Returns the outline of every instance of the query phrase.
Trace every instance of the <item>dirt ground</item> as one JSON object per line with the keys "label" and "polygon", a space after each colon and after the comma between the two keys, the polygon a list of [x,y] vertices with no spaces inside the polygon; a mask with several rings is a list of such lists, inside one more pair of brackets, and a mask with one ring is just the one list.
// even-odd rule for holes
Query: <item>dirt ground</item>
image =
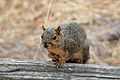
{"label": "dirt ground", "polygon": [[[41,44],[39,44],[40,42],[40,36],[42,32],[41,25],[45,25],[46,27],[53,26],[58,26],[69,22],[74,21],[82,25],[86,32],[90,41],[90,51],[91,57],[89,63],[95,64],[110,65],[120,65],[120,34],[119,36],[120,32],[115,30],[120,30],[120,0],[0,0],[0,57],[3,58],[26,59],[25,60],[31,59],[32,60],[47,61],[48,59],[45,50]],[[111,34],[112,38],[107,39],[109,34]],[[50,14],[48,15],[47,15],[49,10],[50,10]],[[100,41],[98,38],[99,36],[101,39]],[[51,3],[53,3],[52,5],[51,7]],[[117,33],[114,35],[112,34]],[[113,37],[116,36],[117,34],[117,37]],[[111,28],[112,25],[112,30]]]}

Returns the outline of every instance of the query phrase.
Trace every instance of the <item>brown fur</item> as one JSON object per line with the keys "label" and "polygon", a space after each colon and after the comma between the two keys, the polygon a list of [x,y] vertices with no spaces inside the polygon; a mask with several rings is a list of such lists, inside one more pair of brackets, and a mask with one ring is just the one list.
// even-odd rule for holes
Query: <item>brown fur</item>
{"label": "brown fur", "polygon": [[[83,49],[80,49],[78,53],[72,54],[71,56],[67,57],[65,57],[65,54],[63,50],[59,47],[54,45],[55,46],[53,46],[49,49],[47,49],[48,53],[48,55],[51,59],[52,57],[52,60],[56,62],[56,68],[62,67],[60,66],[66,62],[70,62],[79,63],[85,63],[84,60],[83,53]],[[54,54],[54,55],[53,56],[53,54]]]}
{"label": "brown fur", "polygon": [[[65,54],[63,50],[59,47],[54,45],[55,46],[53,46],[49,49],[47,49],[48,53],[48,55],[51,59],[52,57],[52,60],[56,62],[56,68],[59,68],[65,61]],[[53,55],[54,53],[54,57]]]}

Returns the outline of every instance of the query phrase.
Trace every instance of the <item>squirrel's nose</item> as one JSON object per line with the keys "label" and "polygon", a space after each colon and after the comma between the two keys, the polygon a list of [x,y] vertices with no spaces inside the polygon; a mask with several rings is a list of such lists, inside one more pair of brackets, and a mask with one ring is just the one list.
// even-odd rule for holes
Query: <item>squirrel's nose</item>
{"label": "squirrel's nose", "polygon": [[46,43],[48,42],[44,43],[44,47],[47,48],[48,48],[48,43]]}

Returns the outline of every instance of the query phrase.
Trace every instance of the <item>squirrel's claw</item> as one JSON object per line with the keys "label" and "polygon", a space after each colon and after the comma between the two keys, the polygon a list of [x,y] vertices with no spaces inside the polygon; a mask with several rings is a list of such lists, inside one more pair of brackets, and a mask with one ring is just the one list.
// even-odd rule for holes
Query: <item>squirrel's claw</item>
{"label": "squirrel's claw", "polygon": [[58,61],[57,63],[56,61],[56,65],[55,68],[60,68],[62,64]]}

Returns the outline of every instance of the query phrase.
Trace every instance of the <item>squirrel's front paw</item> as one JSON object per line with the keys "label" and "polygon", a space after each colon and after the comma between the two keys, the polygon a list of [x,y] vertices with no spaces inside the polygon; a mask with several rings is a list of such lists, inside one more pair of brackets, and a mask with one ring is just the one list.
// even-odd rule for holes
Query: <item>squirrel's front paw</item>
{"label": "squirrel's front paw", "polygon": [[57,60],[55,68],[60,68],[62,64],[58,61]]}

